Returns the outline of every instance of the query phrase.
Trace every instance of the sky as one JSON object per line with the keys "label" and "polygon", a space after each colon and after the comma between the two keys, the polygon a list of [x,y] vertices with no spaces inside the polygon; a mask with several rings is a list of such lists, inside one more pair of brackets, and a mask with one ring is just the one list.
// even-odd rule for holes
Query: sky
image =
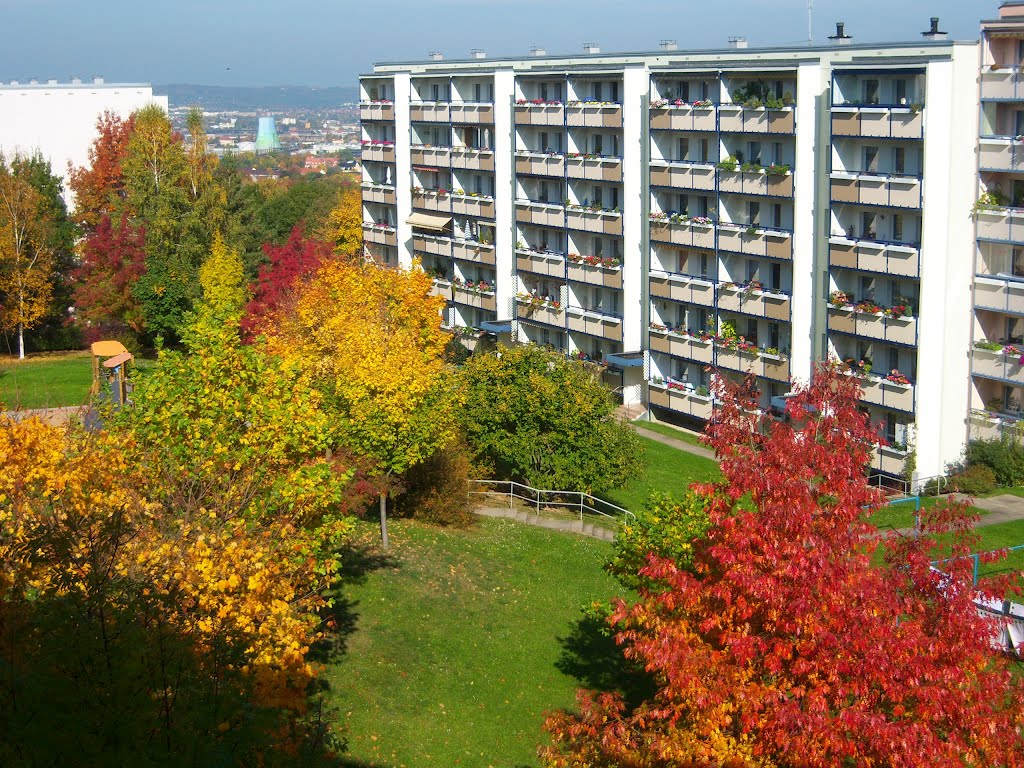
{"label": "sky", "polygon": [[[802,43],[807,39],[807,0],[443,0],[54,0],[0,0],[0,77],[1,81],[102,76],[108,81],[252,86],[263,85],[355,86],[358,74],[372,70],[373,62],[424,59],[431,50],[443,51],[448,58],[465,58],[471,48],[482,48],[491,56],[522,55],[538,44],[550,53],[578,52],[585,41],[597,42],[605,52],[653,50],[661,39],[676,39],[680,48],[724,48],[728,36],[745,36],[751,46]],[[919,39],[931,16],[940,16],[942,29],[957,39],[977,39],[979,19],[997,16],[997,0],[814,0],[814,41],[824,44],[836,21],[846,21],[846,33],[863,42]]]}

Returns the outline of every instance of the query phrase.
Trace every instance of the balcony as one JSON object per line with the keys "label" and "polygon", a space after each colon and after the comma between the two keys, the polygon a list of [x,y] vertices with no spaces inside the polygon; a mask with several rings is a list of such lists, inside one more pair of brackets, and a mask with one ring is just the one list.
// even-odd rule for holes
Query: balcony
{"label": "balcony", "polygon": [[410,104],[410,120],[413,122],[437,122],[446,123],[450,122],[450,105],[446,102],[422,102]]}
{"label": "balcony", "polygon": [[680,217],[667,217],[663,214],[655,214],[650,217],[650,239],[654,241],[692,248],[715,250],[715,225],[708,219],[687,219]]}
{"label": "balcony", "polygon": [[606,266],[596,263],[590,264],[586,263],[585,258],[575,254],[570,254],[568,258],[566,275],[569,280],[612,289],[622,289],[622,270],[620,266]]}
{"label": "balcony", "polygon": [[776,354],[768,354],[758,349],[740,349],[721,343],[715,343],[715,366],[721,369],[744,373],[751,373],[756,376],[782,382],[789,382],[789,361],[787,357]]}
{"label": "balcony", "polygon": [[395,163],[395,148],[393,142],[362,142],[360,158],[363,161],[371,161],[389,163]]}
{"label": "balcony", "polygon": [[650,351],[667,354],[678,358],[691,360],[710,365],[714,358],[714,348],[711,338],[703,339],[687,334],[651,327],[649,334]]}
{"label": "balcony", "polygon": [[776,321],[790,322],[790,296],[784,293],[753,289],[749,286],[741,286],[730,283],[724,283],[719,286],[717,304],[719,311],[729,311]]}
{"label": "balcony", "polygon": [[398,245],[396,228],[388,225],[367,223],[363,222],[363,240],[366,242],[395,247]]}
{"label": "balcony", "polygon": [[1024,147],[1012,137],[981,137],[979,141],[979,169],[983,171],[996,171],[1019,172],[1024,171]]}
{"label": "balcony", "polygon": [[767,173],[761,170],[747,171],[731,171],[719,169],[718,174],[719,190],[724,193],[734,193],[750,195],[793,198],[793,177],[790,172],[782,173]]}
{"label": "balcony", "polygon": [[517,103],[514,108],[514,120],[516,125],[555,126],[564,126],[565,121],[564,106],[559,102],[545,103],[534,103]]}
{"label": "balcony", "polygon": [[417,166],[424,166],[442,168],[448,168],[451,163],[451,148],[446,146],[412,145],[410,152],[410,156],[412,165]]}
{"label": "balcony", "polygon": [[449,302],[452,298],[452,285],[450,281],[439,278],[433,278],[429,294],[432,296],[436,296],[444,299]]}
{"label": "balcony", "polygon": [[683,385],[660,382],[649,382],[648,399],[650,405],[661,407],[682,414],[707,421],[711,419],[713,408],[713,398],[709,395],[698,395],[693,389],[679,388]]}
{"label": "balcony", "polygon": [[569,306],[566,311],[569,330],[603,338],[611,341],[622,342],[622,321],[620,317],[594,310],[590,310]]}
{"label": "balcony", "polygon": [[701,106],[687,105],[668,105],[652,106],[650,110],[650,130],[661,130],[717,132],[717,113],[714,105]]}
{"label": "balcony", "polygon": [[566,124],[571,127],[608,128],[621,128],[623,124],[622,115],[622,105],[614,103],[586,102],[569,103],[565,108],[565,116]]}
{"label": "balcony", "polygon": [[1009,435],[1016,443],[1021,443],[1024,432],[1019,426],[1020,422],[1019,418],[1013,415],[977,410],[972,410],[969,420],[970,440],[997,440]]}
{"label": "balcony", "polygon": [[1013,279],[977,275],[974,282],[974,304],[976,308],[1018,315],[1024,315],[1024,281]]}
{"label": "balcony", "polygon": [[887,176],[833,172],[831,176],[831,199],[833,203],[866,205],[913,209],[920,209],[922,200],[920,178],[906,176]]}
{"label": "balcony", "polygon": [[483,290],[476,288],[471,288],[466,285],[453,284],[452,293],[452,301],[458,304],[493,312],[496,311],[496,300],[494,290]]}
{"label": "balcony", "polygon": [[493,220],[495,216],[495,204],[493,198],[479,195],[471,195],[455,192],[450,195],[452,205],[451,210],[453,214],[463,216],[471,216]]}
{"label": "balcony", "polygon": [[792,260],[792,233],[786,230],[769,229],[732,224],[720,223],[718,227],[718,249],[747,255],[788,260]]}
{"label": "balcony", "polygon": [[857,137],[918,140],[923,138],[923,115],[921,111],[905,107],[855,106],[833,106],[831,111],[832,135]]}
{"label": "balcony", "polygon": [[412,207],[432,211],[448,213],[452,212],[452,199],[450,194],[446,191],[415,188],[412,191]]}
{"label": "balcony", "polygon": [[516,200],[516,223],[565,228],[565,210],[563,206],[559,205],[530,201]]}
{"label": "balcony", "polygon": [[709,280],[683,274],[651,270],[649,278],[649,288],[651,297],[707,307],[713,306],[715,302],[715,296],[714,283]]}
{"label": "balcony", "polygon": [[450,122],[457,124],[494,124],[494,110],[493,105],[489,103],[467,102],[450,104]]}
{"label": "balcony", "polygon": [[572,179],[580,179],[598,181],[622,182],[622,163],[621,158],[607,157],[574,156],[570,154],[566,158],[566,172],[568,177]]}
{"label": "balcony", "polygon": [[537,153],[524,150],[520,150],[516,152],[515,169],[517,175],[526,175],[547,176],[563,178],[565,169],[565,155],[553,153]]}
{"label": "balcony", "polygon": [[862,390],[861,401],[867,403],[904,412],[910,413],[914,412],[914,401],[915,387],[911,384],[898,384],[881,377],[869,375],[859,377]]}
{"label": "balcony", "polygon": [[448,257],[452,255],[452,249],[453,241],[451,237],[414,233],[413,238],[413,249],[418,254],[423,254],[436,255]]}
{"label": "balcony", "polygon": [[983,70],[981,74],[981,100],[1014,101],[1024,100],[1024,85],[1021,80],[1019,68],[1015,67],[1007,67],[996,70]]}
{"label": "balcony", "polygon": [[866,240],[858,240],[841,236],[831,236],[830,241],[830,266],[865,271],[916,278],[919,274],[919,252],[917,248],[907,245]]}
{"label": "balcony", "polygon": [[394,186],[388,185],[363,182],[361,186],[362,192],[362,201],[367,202],[378,203],[388,205],[396,205],[396,195]]}
{"label": "balcony", "polygon": [[907,452],[892,446],[878,446],[873,449],[869,465],[870,469],[892,476],[903,476],[906,466]]}
{"label": "balcony", "polygon": [[494,245],[466,239],[453,239],[452,254],[453,258],[463,261],[491,266],[495,266],[495,250]]}
{"label": "balcony", "polygon": [[395,118],[394,107],[393,103],[389,102],[366,102],[360,103],[360,121],[380,121],[393,122]]}
{"label": "balcony", "polygon": [[849,306],[840,307],[828,305],[828,329],[832,331],[903,345],[912,346],[917,343],[917,319],[907,315],[897,318],[880,313],[860,312]]}
{"label": "balcony", "polygon": [[1024,386],[1024,367],[1020,362],[1022,355],[1019,349],[1013,347],[997,350],[987,350],[975,346],[972,355],[972,374],[975,375],[1007,382],[1017,386]]}
{"label": "balcony", "polygon": [[732,104],[721,104],[719,108],[719,131],[724,132],[773,134],[793,134],[795,130],[795,112],[794,108],[774,109],[760,108],[754,109]]}
{"label": "balcony", "polygon": [[566,227],[573,229],[600,234],[622,236],[622,215],[616,211],[596,210],[570,206],[566,210]]}
{"label": "balcony", "polygon": [[652,160],[650,168],[650,182],[651,186],[690,190],[715,191],[716,169],[713,164],[697,163],[674,163],[670,161],[660,161]]}
{"label": "balcony", "polygon": [[534,251],[524,248],[517,248],[517,270],[539,275],[554,277],[564,279],[566,272],[566,261],[564,256],[559,253]]}
{"label": "balcony", "polygon": [[539,323],[565,329],[565,318],[562,308],[554,306],[551,302],[543,302],[533,301],[528,298],[516,297],[516,318],[525,322]]}
{"label": "balcony", "polygon": [[487,172],[494,172],[494,151],[487,149],[476,149],[465,147],[451,147],[451,167],[455,169],[473,170]]}
{"label": "balcony", "polygon": [[976,230],[978,239],[1019,244],[1024,244],[1024,209],[1018,208],[999,208],[995,209],[978,211]]}

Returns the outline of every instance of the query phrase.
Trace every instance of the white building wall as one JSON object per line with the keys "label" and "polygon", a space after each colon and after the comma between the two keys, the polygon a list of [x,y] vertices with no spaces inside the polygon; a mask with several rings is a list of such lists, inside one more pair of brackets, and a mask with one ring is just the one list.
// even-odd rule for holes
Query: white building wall
{"label": "white building wall", "polygon": [[399,73],[394,76],[395,140],[395,166],[396,170],[394,182],[396,193],[396,226],[399,264],[406,268],[411,267],[413,258],[412,241],[412,226],[406,222],[412,212],[411,193],[411,161],[410,106],[411,76],[407,73]]}
{"label": "white building wall", "polygon": [[[644,223],[643,218],[644,205],[643,196],[650,193],[642,183],[644,175],[642,169],[644,130],[643,121],[648,119],[648,111],[643,108],[643,100],[649,91],[650,78],[648,68],[632,66],[624,68],[622,97],[623,131],[623,336],[622,348],[624,352],[635,352],[643,349],[643,283],[648,277],[641,267],[644,262],[642,248]],[[640,403],[643,395],[642,368],[624,369],[623,402],[628,405]]]}
{"label": "white building wall", "polygon": [[495,214],[496,312],[498,321],[514,318],[515,314],[514,304],[516,291],[515,216],[513,187],[514,179],[514,122],[512,107],[515,91],[515,75],[511,69],[495,71],[494,80],[494,146]]}
{"label": "white building wall", "polygon": [[[105,110],[126,119],[132,112],[154,103],[167,112],[168,102],[167,96],[154,96],[150,84],[128,84],[82,83],[78,84],[0,85],[0,150],[5,156],[40,153],[50,163],[53,174],[67,178],[69,162],[74,168],[89,165],[88,151],[97,134],[96,123]],[[70,193],[65,189],[65,198],[71,205]]]}

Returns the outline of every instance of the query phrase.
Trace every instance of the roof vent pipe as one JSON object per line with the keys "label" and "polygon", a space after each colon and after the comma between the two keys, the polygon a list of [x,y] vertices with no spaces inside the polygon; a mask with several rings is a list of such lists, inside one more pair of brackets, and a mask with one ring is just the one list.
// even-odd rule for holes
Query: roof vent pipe
{"label": "roof vent pipe", "polygon": [[836,34],[827,38],[835,43],[837,45],[848,45],[852,40],[852,36],[847,35],[845,32],[845,22],[836,22]]}
{"label": "roof vent pipe", "polygon": [[920,34],[928,40],[946,40],[948,36],[946,32],[939,29],[939,17],[930,17],[930,29]]}
{"label": "roof vent pipe", "polygon": [[746,49],[748,46],[747,38],[739,36],[728,37],[728,47],[735,49]]}

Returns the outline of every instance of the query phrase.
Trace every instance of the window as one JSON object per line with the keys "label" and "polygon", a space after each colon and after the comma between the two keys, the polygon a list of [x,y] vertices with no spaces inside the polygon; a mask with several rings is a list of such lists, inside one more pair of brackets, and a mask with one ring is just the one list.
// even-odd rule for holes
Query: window
{"label": "window", "polygon": [[611,96],[610,100],[617,103],[619,100],[619,85],[617,81],[613,81],[610,85],[611,89]]}
{"label": "window", "polygon": [[875,296],[875,278],[868,276],[861,276],[861,300],[873,301]]}
{"label": "window", "polygon": [[603,101],[602,88],[602,84],[599,82],[595,82],[593,85],[593,97],[595,101]]}
{"label": "window", "polygon": [[746,260],[746,281],[750,282],[758,280],[759,272],[759,263],[754,260]]}
{"label": "window", "polygon": [[700,162],[704,163],[708,162],[709,154],[709,142],[706,138],[701,140],[700,155]]}
{"label": "window", "polygon": [[892,217],[892,230],[891,239],[894,241],[903,241],[903,216],[895,213]]}
{"label": "window", "polygon": [[543,131],[539,133],[539,143],[537,149],[542,152],[547,152],[550,145],[549,142],[549,135],[547,131]]}
{"label": "window", "polygon": [[374,101],[379,100],[378,91],[378,86],[371,86],[369,89],[369,100]]}
{"label": "window", "polygon": [[863,82],[864,103],[869,104],[877,104],[879,101],[879,81],[876,79],[868,79]]}
{"label": "window", "polygon": [[474,175],[474,190],[476,194],[480,195],[484,195],[484,181],[482,175]]}
{"label": "window", "polygon": [[686,103],[690,101],[689,91],[690,93],[690,85],[688,81],[682,81],[679,86],[679,98]]}
{"label": "window", "polygon": [[905,155],[905,149],[901,147],[897,147],[893,149],[893,173],[897,175],[902,175],[906,172]]}
{"label": "window", "polygon": [[775,97],[778,99],[782,99],[784,92],[784,82],[781,80],[776,80],[775,83]]}
{"label": "window", "polygon": [[777,164],[782,164],[784,160],[783,150],[781,142],[774,142],[772,149],[772,161]]}
{"label": "window", "polygon": [[888,351],[888,366],[889,370],[899,370],[899,351],[894,347],[890,347]]}
{"label": "window", "polygon": [[700,276],[706,278],[708,277],[709,258],[707,253],[701,253],[700,270]]}
{"label": "window", "polygon": [[760,216],[761,210],[759,202],[751,201],[748,204],[748,224],[752,226],[760,226]]}
{"label": "window", "polygon": [[677,159],[683,161],[688,160],[689,150],[689,139],[685,138],[679,138],[677,148]]}
{"label": "window", "polygon": [[1013,247],[1011,257],[1011,274],[1016,277],[1024,277],[1024,248],[1018,247]]}
{"label": "window", "polygon": [[756,319],[748,318],[745,336],[746,340],[756,345],[758,336],[758,323]]}
{"label": "window", "polygon": [[761,143],[757,141],[752,141],[748,143],[749,157],[749,162],[759,165],[761,164]]}
{"label": "window", "polygon": [[538,201],[544,203],[549,203],[549,185],[547,181],[542,181],[539,185],[539,190]]}
{"label": "window", "polygon": [[869,239],[876,239],[875,224],[876,217],[874,213],[868,212],[864,212],[862,215],[862,229],[863,237]]}
{"label": "window", "polygon": [[[782,286],[781,271],[781,264],[773,263],[771,266],[771,277],[769,287],[775,290],[781,290]],[[777,347],[777,344],[770,345]]]}
{"label": "window", "polygon": [[1015,136],[1022,135],[1024,127],[1024,110],[1016,110],[1014,113]]}
{"label": "window", "polygon": [[593,237],[593,255],[598,257],[602,256],[603,252],[603,239],[600,237]]}
{"label": "window", "polygon": [[619,188],[613,186],[611,189],[611,204],[612,210],[619,209],[620,205],[619,196]]}
{"label": "window", "polygon": [[593,154],[601,155],[603,151],[603,134],[594,134],[591,138],[592,150]]}
{"label": "window", "polygon": [[698,203],[699,215],[704,217],[708,217],[709,211],[709,205],[707,196],[698,198]]}
{"label": "window", "polygon": [[863,170],[867,173],[877,173],[878,169],[878,146],[864,146],[864,157]]}
{"label": "window", "polygon": [[433,84],[431,88],[432,97],[433,101],[437,102],[441,100],[441,93],[439,84]]}
{"label": "window", "polygon": [[901,78],[895,80],[893,84],[894,102],[896,104],[907,104],[907,81]]}
{"label": "window", "polygon": [[545,101],[549,101],[548,94],[548,87],[547,83],[540,83],[540,99]]}
{"label": "window", "polygon": [[680,194],[678,197],[678,205],[677,212],[683,215],[688,215],[689,204],[688,195],[684,194]]}
{"label": "window", "polygon": [[477,102],[482,102],[482,88],[481,84],[477,83],[473,87],[473,100]]}
{"label": "window", "polygon": [[778,323],[771,322],[768,327],[769,331],[769,339],[768,346],[775,349],[779,349],[780,336]]}
{"label": "window", "polygon": [[602,187],[598,185],[593,185],[593,196],[592,203],[594,206],[601,207],[603,206],[603,192]]}
{"label": "window", "polygon": [[783,225],[782,214],[782,204],[773,204],[772,211],[772,226],[777,229],[781,229]]}

